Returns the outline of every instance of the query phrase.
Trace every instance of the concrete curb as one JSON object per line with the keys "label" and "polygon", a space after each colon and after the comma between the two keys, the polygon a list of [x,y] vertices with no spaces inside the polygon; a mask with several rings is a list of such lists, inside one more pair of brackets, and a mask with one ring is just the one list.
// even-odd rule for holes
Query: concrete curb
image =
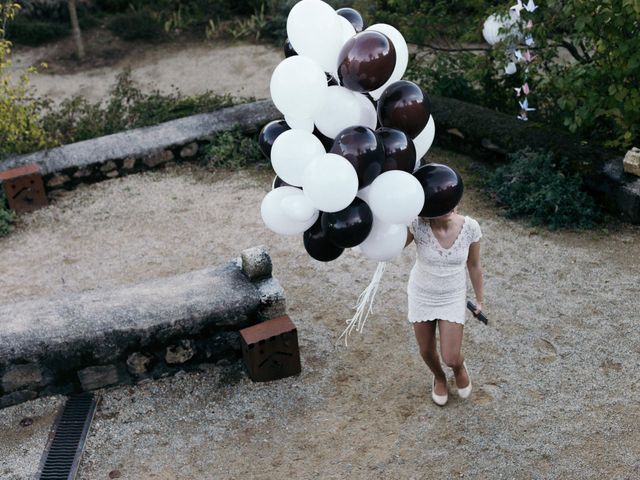
{"label": "concrete curb", "polygon": [[164,376],[179,370],[193,368],[200,363],[240,356],[239,329],[286,313],[285,294],[278,281],[271,277],[271,261],[265,247],[256,247],[243,252],[242,258],[220,267],[206,269],[107,290],[97,290],[76,294],[38,299],[0,306],[0,408],[41,396],[90,390],[116,384],[129,384],[143,379]]}

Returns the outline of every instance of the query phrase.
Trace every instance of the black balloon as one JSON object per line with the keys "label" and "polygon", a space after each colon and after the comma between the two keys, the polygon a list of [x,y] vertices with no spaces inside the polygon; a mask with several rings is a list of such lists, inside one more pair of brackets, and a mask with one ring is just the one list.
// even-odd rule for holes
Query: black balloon
{"label": "black balloon", "polygon": [[383,144],[385,152],[385,161],[383,165],[382,172],[393,170],[400,170],[412,173],[415,167],[416,159],[416,152],[414,143],[409,136],[400,130],[386,127],[383,127],[376,130],[376,134]]}
{"label": "black balloon", "polygon": [[343,252],[345,248],[339,247],[330,241],[323,232],[321,225],[321,215],[313,226],[304,232],[303,237],[303,241],[305,249],[310,256],[318,261],[327,262],[334,260],[340,256]]}
{"label": "black balloon", "polygon": [[347,248],[355,247],[364,241],[371,231],[373,223],[373,215],[371,209],[362,199],[356,197],[350,205],[344,209],[337,212],[325,212],[321,214],[321,223],[322,229],[326,236],[331,242],[340,247]]}
{"label": "black balloon", "polygon": [[384,146],[373,130],[367,127],[361,126],[351,126],[341,131],[336,137],[330,152],[343,156],[353,165],[358,175],[359,189],[366,187],[381,173],[385,158]]}
{"label": "black balloon", "polygon": [[417,137],[426,126],[430,116],[430,102],[428,97],[420,87],[412,82],[401,80],[390,84],[383,92],[378,101],[377,108],[378,118],[382,126],[387,127],[395,128],[403,131],[413,138]]}
{"label": "black balloon", "polygon": [[294,49],[288,38],[287,38],[284,45],[284,53],[286,58],[290,58],[289,57],[298,55],[298,54]]}
{"label": "black balloon", "polygon": [[326,136],[319,131],[317,127],[314,126],[313,136],[314,135],[320,140],[324,147],[326,151],[328,151],[332,148],[334,140],[331,138]]}
{"label": "black balloon", "polygon": [[355,35],[344,44],[339,55],[338,74],[341,85],[351,90],[359,92],[372,91],[384,85],[392,75],[396,62],[396,53],[393,44],[384,34],[374,31],[365,31]]}
{"label": "black balloon", "polygon": [[337,14],[347,19],[355,29],[356,33],[362,32],[365,28],[365,24],[363,18],[359,12],[351,8],[345,7],[346,8],[341,8],[335,11]]}
{"label": "black balloon", "polygon": [[275,120],[264,126],[259,135],[258,142],[262,152],[270,161],[270,154],[273,144],[278,136],[285,131],[290,130],[289,125],[283,120]]}
{"label": "black balloon", "polygon": [[464,187],[462,179],[458,172],[448,166],[441,164],[432,163],[421,167],[413,173],[422,186],[425,194],[425,200],[423,208],[419,214],[422,217],[432,218],[441,216],[450,212],[456,207],[463,195]]}

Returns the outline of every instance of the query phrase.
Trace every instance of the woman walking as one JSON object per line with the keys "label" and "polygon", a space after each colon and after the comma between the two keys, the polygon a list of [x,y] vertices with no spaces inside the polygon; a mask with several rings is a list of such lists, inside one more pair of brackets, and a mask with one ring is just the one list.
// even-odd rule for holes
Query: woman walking
{"label": "woman walking", "polygon": [[447,214],[436,218],[417,217],[408,228],[407,245],[415,240],[417,251],[417,260],[411,272],[408,284],[408,319],[412,323],[421,356],[433,374],[432,399],[437,405],[444,406],[448,400],[447,378],[441,364],[436,345],[436,326],[439,330],[441,355],[445,364],[453,370],[458,393],[461,398],[467,398],[471,394],[472,382],[461,350],[466,308],[466,265],[476,297],[477,313],[482,310],[483,296],[483,280],[480,261],[480,239],[482,235],[478,222],[473,218],[460,215],[454,210]]}

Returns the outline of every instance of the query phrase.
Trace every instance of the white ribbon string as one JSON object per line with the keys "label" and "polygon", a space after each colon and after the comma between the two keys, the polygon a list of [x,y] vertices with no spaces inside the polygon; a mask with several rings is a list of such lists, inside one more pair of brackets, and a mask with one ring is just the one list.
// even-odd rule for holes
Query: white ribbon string
{"label": "white ribbon string", "polygon": [[346,321],[347,326],[335,343],[344,337],[345,346],[348,346],[348,337],[354,329],[362,334],[364,326],[369,315],[373,310],[373,304],[381,279],[386,267],[386,262],[379,262],[377,266],[376,270],[370,283],[359,296],[356,306],[355,305],[356,312],[352,318]]}

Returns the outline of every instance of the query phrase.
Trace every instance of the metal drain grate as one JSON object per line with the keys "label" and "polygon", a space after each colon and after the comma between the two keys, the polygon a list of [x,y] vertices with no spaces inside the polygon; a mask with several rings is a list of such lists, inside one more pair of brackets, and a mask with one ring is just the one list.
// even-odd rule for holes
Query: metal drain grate
{"label": "metal drain grate", "polygon": [[38,480],[73,480],[77,472],[84,445],[96,409],[97,401],[91,393],[82,393],[70,397],[56,420],[50,434],[40,465]]}

